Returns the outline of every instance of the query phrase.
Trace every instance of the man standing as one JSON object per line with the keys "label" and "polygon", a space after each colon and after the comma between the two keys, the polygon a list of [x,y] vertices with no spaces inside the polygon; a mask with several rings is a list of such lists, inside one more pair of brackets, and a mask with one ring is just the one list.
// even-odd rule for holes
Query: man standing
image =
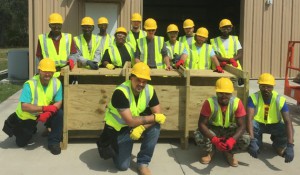
{"label": "man standing", "polygon": [[286,103],[286,99],[273,90],[275,85],[275,79],[270,73],[264,73],[259,76],[258,82],[260,91],[253,94],[248,98],[248,102],[247,111],[248,116],[247,129],[250,135],[251,139],[248,151],[252,157],[257,158],[260,148],[262,145],[263,134],[266,133],[271,135],[272,145],[276,151],[278,155],[284,157],[287,164],[292,161],[294,157],[294,141],[293,137],[294,133],[293,125],[289,116],[289,112],[288,107]]}
{"label": "man standing", "polygon": [[137,41],[137,39],[141,38],[146,37],[147,33],[143,30],[140,29],[141,25],[142,19],[141,15],[138,13],[133,13],[131,17],[131,24],[132,28],[128,33],[126,40],[128,42],[132,45],[134,49],[136,49]]}
{"label": "man standing", "polygon": [[15,112],[9,116],[4,125],[3,131],[11,137],[14,135],[16,138],[16,144],[20,147],[25,147],[30,141],[37,128],[36,127],[38,121],[45,123],[46,121],[51,129],[48,136],[48,148],[52,154],[56,155],[61,153],[60,142],[62,138],[63,116],[63,111],[61,110],[62,102],[62,88],[61,83],[58,78],[53,77],[54,72],[56,72],[54,60],[47,58],[45,58],[40,61],[38,66],[39,74],[34,76],[32,79],[25,82],[23,88],[17,108]]}
{"label": "man standing", "polygon": [[[160,132],[160,125],[164,123],[166,118],[161,112],[160,106],[154,87],[146,83],[151,80],[150,73],[150,69],[144,62],[139,62],[134,65],[132,69],[130,79],[117,87],[113,94],[105,114],[105,124],[104,131],[101,136],[108,135],[114,135],[108,139],[113,140],[111,144],[115,153],[116,154],[112,154],[114,163],[119,170],[124,171],[128,169],[132,160],[131,156],[134,140],[138,140],[143,134],[143,138],[137,158],[138,172],[142,175],[150,175],[151,173],[148,167],[152,157]],[[114,134],[106,133],[108,132],[113,132]]]}
{"label": "man standing", "polygon": [[185,34],[184,36],[179,37],[179,42],[184,43],[188,49],[193,43],[194,45],[195,41],[194,35],[195,37],[194,30],[194,26],[195,28],[194,22],[190,19],[186,19],[183,24],[183,27]]}
{"label": "man standing", "polygon": [[155,20],[151,18],[149,18],[144,22],[144,27],[147,33],[147,36],[139,39],[137,41],[137,46],[135,54],[135,61],[136,63],[140,61],[145,63],[151,68],[163,69],[170,70],[172,69],[170,63],[170,58],[169,58],[165,42],[164,43],[164,38],[160,36],[155,36],[155,33],[157,28],[157,24]]}
{"label": "man standing", "polygon": [[250,140],[249,135],[244,134],[246,126],[245,118],[246,114],[244,107],[240,99],[231,95],[234,91],[233,84],[230,79],[226,78],[219,78],[216,83],[216,95],[206,100],[203,105],[200,114],[198,125],[198,129],[195,133],[195,140],[198,146],[201,146],[207,153],[199,160],[203,164],[209,164],[214,154],[216,149],[224,153],[226,157],[229,164],[234,167],[238,166],[238,160],[234,157],[234,153],[239,149],[246,150],[249,144]]}
{"label": "man standing", "polygon": [[78,60],[82,65],[86,66],[91,69],[96,70],[99,68],[100,58],[101,51],[100,50],[100,36],[92,34],[92,33],[94,29],[94,20],[90,17],[85,17],[82,19],[81,26],[83,34],[82,34],[78,36],[74,37],[74,40],[79,51],[80,51],[80,56],[79,54]]}
{"label": "man standing", "polygon": [[108,19],[105,17],[100,17],[98,20],[98,27],[100,31],[98,35],[100,36],[100,43],[101,57],[101,59],[103,55],[106,50],[110,46],[113,44],[114,40],[113,36],[112,36],[107,33],[107,29],[109,24]]}

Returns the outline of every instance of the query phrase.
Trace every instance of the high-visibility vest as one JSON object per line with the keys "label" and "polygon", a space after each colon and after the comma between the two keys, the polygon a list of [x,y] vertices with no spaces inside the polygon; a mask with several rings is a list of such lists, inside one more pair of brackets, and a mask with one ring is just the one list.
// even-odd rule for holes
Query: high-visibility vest
{"label": "high-visibility vest", "polygon": [[190,45],[190,51],[188,57],[186,61],[186,68],[190,69],[203,70],[207,69],[211,69],[212,63],[210,54],[212,50],[212,46],[209,44],[203,43],[203,44],[201,47],[200,53],[198,53],[197,47],[194,43],[191,47]]}
{"label": "high-visibility vest", "polygon": [[97,35],[92,34],[91,40],[92,44],[91,43],[92,47],[90,52],[88,48],[89,43],[87,43],[82,33],[81,35],[74,37],[74,40],[77,46],[80,50],[84,58],[88,59],[89,60],[93,60],[94,58],[95,53],[98,48],[100,44],[100,37]]}
{"label": "high-visibility vest", "polygon": [[[103,56],[107,48],[108,49],[114,42],[114,37],[108,34],[106,34],[105,40],[103,36],[99,35],[100,39],[99,43],[100,42],[101,57],[99,58],[102,59]],[[100,59],[100,63],[101,61]]]}
{"label": "high-visibility vest", "polygon": [[209,122],[211,125],[224,127],[227,128],[229,127],[231,123],[235,123],[235,113],[238,107],[238,106],[240,99],[236,97],[231,97],[228,104],[225,115],[225,119],[223,121],[223,116],[221,108],[218,102],[218,100],[216,96],[209,98],[208,101],[210,106],[211,112],[211,114],[209,118]]}
{"label": "high-visibility vest", "polygon": [[[164,38],[159,36],[155,36],[154,39],[154,44],[155,60],[157,69],[163,69],[165,68],[165,64],[164,64],[162,56],[161,51],[163,47],[164,42]],[[148,55],[148,51],[147,40],[145,36],[144,38],[137,39],[137,43],[141,54],[140,56],[140,60],[145,63],[147,64]]]}
{"label": "high-visibility vest", "polygon": [[[112,64],[113,64],[118,67],[122,67],[123,66],[122,63],[122,59],[119,51],[116,45],[117,44],[114,44],[108,48],[108,53],[109,53]],[[131,58],[131,63],[134,63],[134,48],[129,44],[131,43],[124,43],[125,47],[129,54]]]}
{"label": "high-visibility vest", "polygon": [[[154,89],[152,85],[147,84],[140,94],[138,99],[138,103],[136,103],[135,98],[132,92],[131,86],[131,82],[132,81],[128,80],[127,81],[118,86],[116,89],[121,90],[124,94],[128,100],[130,105],[130,110],[133,118],[134,117],[138,117],[149,105],[149,103],[154,93]],[[122,127],[127,126],[125,122],[122,118],[117,109],[113,107],[112,103],[110,102],[107,109],[106,108],[105,116],[104,121],[105,119],[106,124],[113,127],[115,130],[120,131]]]}
{"label": "high-visibility vest", "polygon": [[[225,46],[223,44],[221,37],[217,37],[210,40],[210,42],[213,47],[214,51],[216,51],[221,54],[222,57],[225,58],[229,58],[227,59],[233,58],[236,54],[237,56],[237,51],[238,43],[239,41],[237,36],[235,36],[229,35],[229,38],[228,49],[226,52]],[[239,60],[237,60],[238,66],[237,68],[240,69],[242,69],[241,64],[240,66]]]}
{"label": "high-visibility vest", "polygon": [[166,44],[167,49],[168,53],[168,55],[173,61],[174,57],[174,54],[180,55],[179,56],[183,54],[183,52],[186,47],[186,45],[178,41],[176,41],[174,45],[171,45],[170,41],[165,42]]}
{"label": "high-visibility vest", "polygon": [[[32,79],[25,82],[29,84],[31,92],[31,98],[32,100],[30,104],[36,105],[39,106],[46,106],[52,103],[54,98],[58,91],[61,86],[61,81],[60,83],[59,79],[53,77],[49,82],[49,83],[45,92],[44,88],[40,81],[40,77],[39,75],[35,75]],[[36,121],[38,113],[31,113],[23,111],[21,106],[21,102],[19,102],[16,111],[16,113],[20,119],[25,120],[31,119]]]}
{"label": "high-visibility vest", "polygon": [[66,65],[67,61],[67,59],[70,54],[72,39],[72,35],[68,33],[61,33],[61,37],[59,45],[59,53],[56,52],[55,46],[51,37],[48,37],[49,33],[45,33],[47,34],[40,34],[39,36],[39,40],[41,47],[43,58],[49,58],[54,60],[56,66],[62,67],[62,66]]}
{"label": "high-visibility vest", "polygon": [[142,30],[139,31],[139,35],[137,39],[136,39],[135,38],[133,32],[130,30],[128,33],[126,40],[126,42],[129,42],[132,46],[134,49],[135,52],[136,50],[137,40],[138,39],[142,38],[147,36],[147,35],[146,31]]}
{"label": "high-visibility vest", "polygon": [[266,124],[272,124],[281,122],[282,118],[281,110],[286,100],[283,96],[279,95],[276,91],[272,91],[272,96],[270,104],[268,113],[267,120],[264,120],[265,111],[264,102],[260,91],[258,91],[250,96],[252,100],[255,107],[254,121],[255,120],[258,122]]}
{"label": "high-visibility vest", "polygon": [[194,39],[195,33],[194,35],[193,33],[194,36],[192,37],[193,39],[192,38],[192,43],[188,43],[186,35],[179,37],[178,41],[179,39],[179,43],[180,42],[186,45],[187,49],[189,49],[191,45],[194,45],[192,44],[196,43],[195,38]]}

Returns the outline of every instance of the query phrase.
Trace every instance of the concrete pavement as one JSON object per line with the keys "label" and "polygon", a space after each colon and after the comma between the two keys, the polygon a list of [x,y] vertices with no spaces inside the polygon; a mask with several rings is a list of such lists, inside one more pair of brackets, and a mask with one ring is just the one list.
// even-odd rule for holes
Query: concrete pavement
{"label": "concrete pavement", "polygon": [[[240,165],[236,168],[228,166],[224,156],[218,151],[209,165],[203,165],[199,163],[201,151],[191,141],[187,150],[180,149],[179,139],[161,139],[157,145],[150,167],[153,175],[192,175],[196,174],[227,175],[234,175],[239,174],[248,175],[258,174],[271,175],[281,175],[285,174],[294,175],[300,173],[297,167],[300,163],[299,154],[299,146],[300,141],[299,137],[300,111],[299,106],[296,106],[296,101],[287,97],[287,101],[290,108],[292,118],[295,131],[295,148],[294,146],[295,156],[294,161],[290,163],[284,163],[284,159],[276,155],[275,151],[272,149],[271,142],[268,135],[264,135],[264,146],[258,159],[254,159],[247,153],[240,153],[236,155]],[[14,142],[14,138],[8,138],[6,134],[0,131],[0,174],[17,175],[30,175],[41,174],[45,175],[62,174],[82,175],[107,174],[122,174],[127,175],[136,174],[136,156],[141,144],[135,143],[133,151],[133,158],[131,168],[124,172],[117,171],[114,167],[112,160],[105,161],[99,157],[95,142],[95,140],[70,140],[67,150],[63,150],[61,154],[57,156],[52,155],[47,149],[47,138],[40,136],[45,127],[38,125],[38,132],[33,139],[36,142],[24,148],[17,148]],[[20,93],[19,91],[8,99],[0,104],[0,126],[2,130],[4,120],[15,110]],[[258,87],[255,80],[250,80],[250,93],[257,91]],[[277,80],[276,90],[283,95],[283,80]]]}

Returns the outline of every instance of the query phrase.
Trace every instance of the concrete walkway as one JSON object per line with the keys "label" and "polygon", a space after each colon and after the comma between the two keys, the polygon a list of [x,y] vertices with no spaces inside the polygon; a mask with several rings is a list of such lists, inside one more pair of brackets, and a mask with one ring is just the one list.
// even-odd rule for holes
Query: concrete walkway
{"label": "concrete walkway", "polygon": [[[25,148],[17,148],[14,142],[15,138],[8,138],[6,134],[0,131],[0,174],[3,175],[68,175],[90,175],[99,174],[103,175],[110,174],[120,174],[129,175],[136,174],[136,156],[140,146],[139,142],[134,145],[132,162],[131,167],[128,171],[120,172],[115,169],[111,160],[106,161],[100,158],[96,147],[95,140],[70,140],[67,150],[63,150],[61,154],[57,156],[52,155],[46,148],[47,144],[47,138],[41,136],[41,132],[45,129],[42,125],[38,125],[38,132],[33,139],[35,143]],[[200,174],[223,175],[236,175],[240,174],[247,175],[259,174],[270,175],[281,175],[286,174],[291,175],[295,175],[299,173],[298,165],[300,165],[299,152],[299,148],[300,138],[299,140],[300,109],[296,105],[296,101],[287,97],[288,102],[294,123],[295,135],[295,158],[293,162],[289,163],[284,163],[284,159],[276,155],[273,149],[268,135],[264,135],[264,146],[258,159],[254,159],[247,153],[240,153],[236,155],[240,165],[236,168],[228,166],[223,155],[219,151],[209,165],[203,165],[199,163],[200,153],[199,149],[191,141],[187,150],[183,150],[179,148],[180,143],[178,139],[159,140],[150,167],[153,175],[195,175]],[[18,92],[0,104],[0,126],[2,130],[4,121],[16,108],[20,92]],[[250,93],[257,91],[258,87],[255,80],[250,81]],[[276,90],[283,95],[283,80],[277,81]]]}

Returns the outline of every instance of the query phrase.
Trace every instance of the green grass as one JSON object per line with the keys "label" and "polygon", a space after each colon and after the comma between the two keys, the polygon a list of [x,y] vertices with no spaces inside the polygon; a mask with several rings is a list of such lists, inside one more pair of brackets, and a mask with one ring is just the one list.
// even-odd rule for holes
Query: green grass
{"label": "green grass", "polygon": [[0,83],[0,103],[1,103],[7,99],[9,97],[14,94],[22,88],[22,85],[15,84],[5,83]]}

